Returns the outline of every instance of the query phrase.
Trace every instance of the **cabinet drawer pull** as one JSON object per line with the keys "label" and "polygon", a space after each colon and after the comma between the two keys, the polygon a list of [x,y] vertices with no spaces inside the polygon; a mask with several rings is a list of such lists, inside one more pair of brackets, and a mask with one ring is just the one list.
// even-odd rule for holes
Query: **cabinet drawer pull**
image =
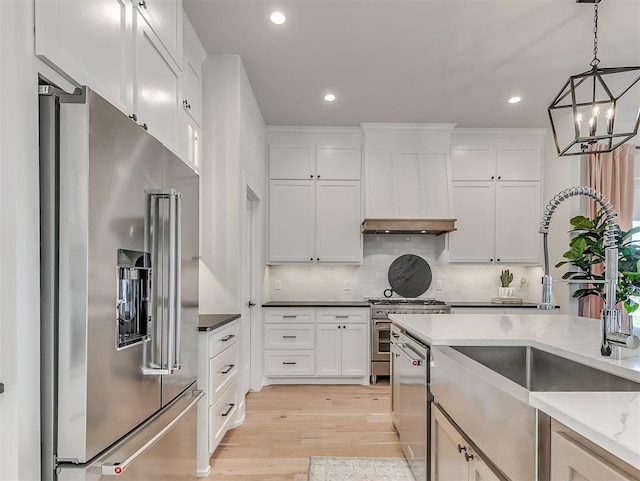
{"label": "cabinet drawer pull", "polygon": [[296,365],[296,362],[294,361],[290,362],[292,361],[283,361],[282,364],[285,365]]}
{"label": "cabinet drawer pull", "polygon": [[350,317],[347,315],[336,315],[335,318],[340,319],[347,319]]}
{"label": "cabinet drawer pull", "polygon": [[295,318],[298,316],[296,315],[284,315],[282,316],[284,319],[291,318]]}
{"label": "cabinet drawer pull", "polygon": [[226,374],[230,372],[235,366],[236,365],[229,365],[223,370],[219,372],[222,374]]}
{"label": "cabinet drawer pull", "polygon": [[283,339],[295,339],[298,337],[295,335],[282,335]]}
{"label": "cabinet drawer pull", "polygon": [[235,337],[235,334],[229,334],[221,339],[221,342],[226,342]]}
{"label": "cabinet drawer pull", "polygon": [[231,412],[235,405],[234,403],[230,403],[229,406],[228,410],[224,413],[221,414],[222,417],[224,417],[228,416],[230,412]]}

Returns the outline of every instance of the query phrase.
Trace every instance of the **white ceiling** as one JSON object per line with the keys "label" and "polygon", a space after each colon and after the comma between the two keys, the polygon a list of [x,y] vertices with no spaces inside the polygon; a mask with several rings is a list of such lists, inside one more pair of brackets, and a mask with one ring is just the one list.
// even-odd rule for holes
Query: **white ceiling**
{"label": "white ceiling", "polygon": [[[569,76],[589,69],[593,44],[593,4],[577,4],[574,0],[182,0],[185,9],[208,54],[237,54],[241,56],[266,123],[272,125],[356,126],[363,122],[408,122],[455,123],[463,127],[546,127],[548,123],[546,109]],[[603,0],[599,7],[599,57],[603,67],[640,64],[640,0]],[[269,22],[269,14],[276,9],[286,13],[287,23],[278,26]],[[323,101],[323,95],[331,90],[338,98],[333,104]],[[507,99],[514,95],[522,96],[522,103],[509,106]]]}

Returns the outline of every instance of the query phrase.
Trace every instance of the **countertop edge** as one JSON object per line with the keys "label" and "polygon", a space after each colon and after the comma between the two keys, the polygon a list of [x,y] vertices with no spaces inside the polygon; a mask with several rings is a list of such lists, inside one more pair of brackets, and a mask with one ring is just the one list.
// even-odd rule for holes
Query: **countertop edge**
{"label": "countertop edge", "polygon": [[366,301],[269,301],[262,304],[262,307],[270,308],[273,307],[342,307],[367,308],[372,305]]}
{"label": "countertop edge", "polygon": [[[574,414],[568,413],[562,401],[571,398],[577,399],[581,397],[578,402],[593,404],[601,408],[602,403],[594,398],[604,395],[620,399],[618,403],[627,405],[629,393],[620,392],[612,393],[553,393],[531,392],[529,396],[529,405],[545,413],[571,429],[637,469],[640,469],[640,451],[635,451],[620,440],[613,437],[581,420]],[[617,438],[622,433],[611,433]],[[575,408],[576,400],[569,403]],[[638,445],[632,440],[631,445]]]}
{"label": "countertop edge", "polygon": [[198,326],[197,330],[200,332],[209,332],[217,329],[241,317],[241,314],[200,314],[198,320]]}

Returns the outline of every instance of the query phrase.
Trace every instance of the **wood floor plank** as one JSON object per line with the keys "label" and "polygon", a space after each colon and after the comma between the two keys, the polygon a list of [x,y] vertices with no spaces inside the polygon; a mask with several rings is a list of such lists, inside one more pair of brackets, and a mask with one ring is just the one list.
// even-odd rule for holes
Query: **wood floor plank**
{"label": "wood floor plank", "polygon": [[248,394],[246,400],[246,411],[244,424],[228,432],[211,459],[212,478],[219,481],[306,481],[309,456],[395,457],[403,457],[390,415],[390,388],[387,382],[371,386],[349,385],[276,385],[265,387],[262,391]]}

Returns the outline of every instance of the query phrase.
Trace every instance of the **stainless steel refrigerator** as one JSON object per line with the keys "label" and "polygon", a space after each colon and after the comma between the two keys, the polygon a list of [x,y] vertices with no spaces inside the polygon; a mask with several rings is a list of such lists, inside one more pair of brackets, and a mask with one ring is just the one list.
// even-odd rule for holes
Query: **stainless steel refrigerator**
{"label": "stainless steel refrigerator", "polygon": [[198,210],[199,176],[136,123],[87,87],[68,95],[50,86],[40,86],[41,304],[42,448],[42,480],[108,480],[115,476],[137,481],[194,479],[196,475],[196,404],[204,395],[196,389],[197,362],[198,270]]}

